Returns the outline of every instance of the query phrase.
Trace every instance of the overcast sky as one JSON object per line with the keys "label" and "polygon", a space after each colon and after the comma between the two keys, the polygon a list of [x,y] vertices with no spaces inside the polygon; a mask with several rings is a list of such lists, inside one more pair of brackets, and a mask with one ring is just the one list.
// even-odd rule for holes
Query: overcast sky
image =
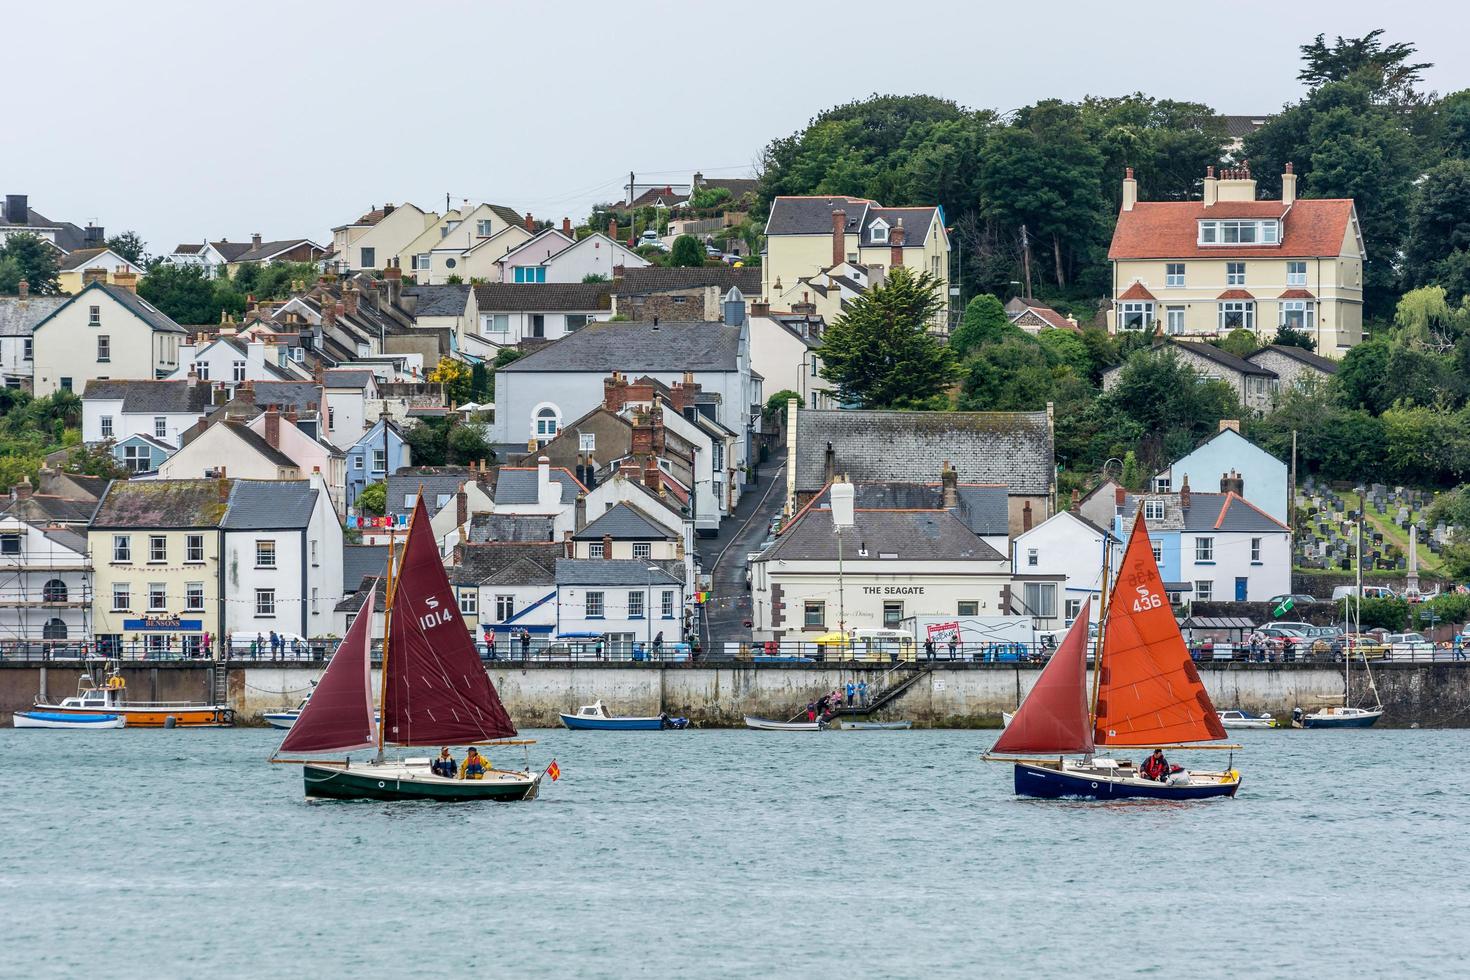
{"label": "overcast sky", "polygon": [[630,168],[644,179],[677,181],[698,168],[711,177],[748,175],[763,143],[798,129],[821,109],[873,93],[927,93],[1002,112],[1045,98],[1133,92],[1207,103],[1225,114],[1270,111],[1299,96],[1297,47],[1320,32],[1357,36],[1382,25],[1391,40],[1415,41],[1432,68],[1426,86],[1442,92],[1470,87],[1470,61],[1462,55],[1466,10],[1461,4],[1174,2],[986,4],[856,0],[808,5],[797,2],[432,2],[138,2],[6,4],[0,74],[13,117],[0,128],[0,193],[28,193],[31,206],[51,218],[140,231],[153,253],[167,253],[181,240],[306,237],[327,243],[330,229],[385,201],[442,210],[445,198],[487,200],[553,220],[584,217],[592,203],[616,198]]}

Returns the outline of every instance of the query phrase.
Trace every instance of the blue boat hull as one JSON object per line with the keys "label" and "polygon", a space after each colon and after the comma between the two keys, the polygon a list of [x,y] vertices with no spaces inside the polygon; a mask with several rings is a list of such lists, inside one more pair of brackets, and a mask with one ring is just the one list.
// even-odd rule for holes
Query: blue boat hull
{"label": "blue boat hull", "polygon": [[1305,729],[1358,729],[1372,727],[1382,715],[1374,715],[1339,718],[1333,718],[1305,719],[1302,724]]}
{"label": "blue boat hull", "polygon": [[1148,783],[1135,780],[1116,781],[1080,773],[1067,772],[1047,767],[1017,763],[1014,768],[1014,782],[1016,795],[1048,799],[1073,798],[1108,800],[1132,799],[1195,800],[1235,796],[1241,781],[1211,784],[1178,785]]}
{"label": "blue boat hull", "polygon": [[[565,727],[572,730],[639,731],[657,731],[665,728],[663,720],[657,717],[600,718],[596,717],[583,717],[561,713],[560,717]],[[668,728],[675,729],[687,727],[687,722],[683,719],[670,718]]]}

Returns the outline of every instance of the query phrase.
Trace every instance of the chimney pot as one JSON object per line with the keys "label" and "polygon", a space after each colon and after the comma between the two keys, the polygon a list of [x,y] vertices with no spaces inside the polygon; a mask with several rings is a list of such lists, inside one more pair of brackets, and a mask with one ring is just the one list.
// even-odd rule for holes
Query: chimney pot
{"label": "chimney pot", "polygon": [[562,233],[571,238],[572,234],[572,226],[569,218],[564,216],[562,224]]}
{"label": "chimney pot", "polygon": [[28,280],[23,278],[18,281],[17,288],[18,298],[24,300],[28,298],[29,285]]}
{"label": "chimney pot", "polygon": [[1022,519],[1022,525],[1023,531],[1028,531],[1032,528],[1033,519],[1031,502],[1028,499],[1023,506]]}
{"label": "chimney pot", "polygon": [[603,555],[604,559],[611,560],[613,557],[613,540],[610,534],[605,534],[602,539],[603,551]]}
{"label": "chimney pot", "polygon": [[845,239],[846,233],[846,211],[838,207],[832,213],[832,265],[836,266],[844,262],[846,255]]}
{"label": "chimney pot", "polygon": [[525,226],[526,230],[534,234],[536,230],[535,222],[532,214],[527,212],[525,219]]}
{"label": "chimney pot", "polygon": [[272,407],[265,411],[264,428],[264,437],[269,445],[275,449],[279,449],[280,439],[280,415],[276,408]]}

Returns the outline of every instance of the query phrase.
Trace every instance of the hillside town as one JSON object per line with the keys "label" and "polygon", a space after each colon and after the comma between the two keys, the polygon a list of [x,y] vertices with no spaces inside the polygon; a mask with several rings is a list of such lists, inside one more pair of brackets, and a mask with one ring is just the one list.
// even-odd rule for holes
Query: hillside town
{"label": "hillside town", "polygon": [[[1461,242],[1416,272],[1382,251],[1381,200],[1344,196],[1284,153],[1276,116],[1167,123],[1190,134],[1193,173],[1142,150],[1113,176],[1105,265],[1082,270],[1077,249],[1018,204],[1023,186],[981,189],[1016,212],[1021,249],[999,267],[953,202],[909,188],[897,201],[794,187],[783,158],[756,177],[684,176],[650,182],[629,172],[622,196],[581,217],[534,215],[502,201],[368,203],[329,229],[296,227],[170,244],[149,254],[137,235],[59,219],[69,203],[5,193],[0,222],[0,360],[7,415],[33,434],[7,464],[8,498],[0,512],[0,652],[47,657],[83,651],[126,658],[319,655],[351,626],[422,497],[444,565],[483,654],[643,659],[813,658],[953,639],[951,653],[977,658],[1014,647],[1036,657],[1072,623],[1141,512],[1176,612],[1208,645],[1243,652],[1287,609],[1333,598],[1360,565],[1396,607],[1379,610],[1382,628],[1412,633],[1411,603],[1453,592],[1470,573],[1461,461],[1443,446],[1422,452],[1427,426],[1453,424],[1464,375],[1416,395],[1411,387],[1470,349]],[[1421,258],[1438,227],[1427,195],[1470,186],[1450,133],[1406,234]],[[1393,464],[1382,470],[1366,436],[1333,435],[1375,426]],[[837,524],[837,489],[855,500],[852,519]],[[994,158],[1009,152],[1004,127],[991,134]]]}

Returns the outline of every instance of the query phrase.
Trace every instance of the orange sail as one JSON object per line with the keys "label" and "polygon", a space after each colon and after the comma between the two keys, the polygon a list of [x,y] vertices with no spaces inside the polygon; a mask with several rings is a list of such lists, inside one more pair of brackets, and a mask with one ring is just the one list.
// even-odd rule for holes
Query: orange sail
{"label": "orange sail", "polygon": [[1047,754],[1091,754],[1094,748],[1087,707],[1087,654],[1090,599],[1085,603],[1058,649],[1047,662],[1031,690],[991,751],[1000,754],[1042,753]]}
{"label": "orange sail", "polygon": [[1100,687],[1094,738],[1097,745],[1130,746],[1205,741],[1226,738],[1223,728],[1180,634],[1156,563],[1140,506],[1110,602],[1102,646]]}

